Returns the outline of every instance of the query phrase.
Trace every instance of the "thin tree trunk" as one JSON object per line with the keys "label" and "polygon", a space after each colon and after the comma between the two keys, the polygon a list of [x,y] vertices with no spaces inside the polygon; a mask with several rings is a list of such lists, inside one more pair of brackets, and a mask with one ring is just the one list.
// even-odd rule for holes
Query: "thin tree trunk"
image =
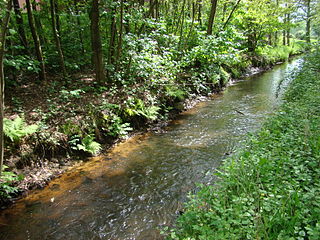
{"label": "thin tree trunk", "polygon": [[116,70],[119,70],[120,59],[122,54],[122,43],[123,31],[124,25],[123,21],[124,5],[123,0],[121,0],[120,3],[120,25],[118,41],[117,53],[116,62]]}
{"label": "thin tree trunk", "polygon": [[46,81],[46,76],[44,60],[41,46],[38,34],[35,27],[34,18],[31,7],[30,0],[26,0],[26,4],[28,17],[29,24],[34,42],[36,55],[38,62],[39,60],[40,65],[39,80],[44,81]]}
{"label": "thin tree trunk", "polygon": [[306,28],[306,41],[307,43],[311,43],[311,35],[310,37],[311,33],[311,13],[310,0],[308,0],[306,1],[307,7],[307,13]]}
{"label": "thin tree trunk", "polygon": [[207,31],[207,35],[212,35],[213,29],[213,25],[215,17],[217,5],[218,0],[211,0],[211,7],[209,20],[208,25]]}
{"label": "thin tree trunk", "polygon": [[58,13],[60,12],[58,12],[59,8],[58,3],[57,1],[54,1],[54,9],[56,21],[56,27],[59,39],[60,39],[60,43],[61,41],[61,28],[60,17]]}
{"label": "thin tree trunk", "polygon": [[37,3],[33,0],[32,1],[31,3],[32,9],[35,14],[33,14],[34,24],[37,30],[39,39],[40,39],[40,44],[44,47],[47,42],[47,40],[44,34],[44,33],[41,21],[39,16],[38,15]]}
{"label": "thin tree trunk", "polygon": [[28,43],[24,29],[23,23],[23,19],[20,8],[19,1],[17,0],[13,0],[14,9],[16,22],[18,28],[18,32],[19,34],[20,40],[22,44],[25,48],[27,51],[28,49]]}
{"label": "thin tree trunk", "polygon": [[91,43],[93,55],[92,56],[94,66],[95,70],[96,80],[101,83],[105,80],[105,76],[104,65],[102,47],[100,34],[99,23],[100,16],[99,15],[99,5],[100,1],[98,0],[92,0],[92,6],[90,15],[91,19]]}
{"label": "thin tree trunk", "polygon": [[159,0],[154,0],[156,1],[155,10],[155,15],[157,22],[159,20],[160,14],[160,8],[159,4],[160,6]]}
{"label": "thin tree trunk", "polygon": [[198,21],[200,26],[202,26],[202,0],[199,0],[198,13]]}
{"label": "thin tree trunk", "polygon": [[179,50],[181,48],[181,44],[183,40],[183,30],[185,19],[185,8],[186,0],[183,0],[183,4],[181,14],[182,14],[181,16],[182,20],[181,18],[180,34],[179,33],[180,38],[178,46]]}
{"label": "thin tree trunk", "polygon": [[0,177],[1,177],[3,169],[4,155],[4,125],[3,121],[4,117],[4,99],[5,81],[3,63],[5,47],[5,38],[8,26],[10,19],[10,14],[12,7],[12,2],[13,1],[9,0],[7,2],[5,15],[1,23],[0,36],[0,89]]}
{"label": "thin tree trunk", "polygon": [[80,42],[81,48],[81,52],[83,56],[85,54],[84,43],[83,39],[81,23],[80,18],[80,12],[78,8],[77,1],[78,0],[74,0],[74,5],[76,14],[76,18],[78,34]]}
{"label": "thin tree trunk", "polygon": [[242,0],[238,0],[236,4],[234,6],[228,17],[226,22],[225,23],[223,27],[223,29],[225,29],[227,25],[231,19],[231,18],[233,15],[233,14],[241,1]]}
{"label": "thin tree trunk", "polygon": [[64,77],[68,76],[66,70],[65,65],[63,51],[62,51],[60,39],[58,33],[56,21],[56,14],[55,10],[56,8],[55,4],[55,0],[50,0],[50,8],[52,24],[52,28],[55,44],[58,52],[60,64],[61,69]]}
{"label": "thin tree trunk", "polygon": [[286,33],[287,43],[288,46],[290,46],[290,13],[288,13],[287,16],[287,23],[288,25]]}
{"label": "thin tree trunk", "polygon": [[110,33],[109,50],[109,55],[108,62],[109,64],[113,64],[114,62],[115,44],[116,36],[117,33],[116,22],[115,14],[116,16],[116,11],[115,7],[112,7],[111,12],[111,22],[110,29],[111,35]]}

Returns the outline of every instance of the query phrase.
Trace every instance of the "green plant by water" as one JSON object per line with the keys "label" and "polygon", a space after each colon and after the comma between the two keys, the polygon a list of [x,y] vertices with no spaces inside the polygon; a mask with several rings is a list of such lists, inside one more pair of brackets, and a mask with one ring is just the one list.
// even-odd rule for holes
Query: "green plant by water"
{"label": "green plant by water", "polygon": [[240,239],[308,239],[315,240],[320,238],[320,225],[319,221],[320,211],[320,116],[319,108],[320,102],[320,78],[319,71],[320,53],[318,51],[306,59],[306,63],[302,71],[293,81],[285,95],[284,102],[279,111],[266,122],[260,131],[249,138],[245,148],[241,150],[232,157],[225,160],[223,167],[217,173],[219,180],[216,185],[203,185],[200,191],[196,194],[191,196],[184,213],[178,220],[176,229],[166,232],[168,239],[192,240],[199,239],[211,240]]}

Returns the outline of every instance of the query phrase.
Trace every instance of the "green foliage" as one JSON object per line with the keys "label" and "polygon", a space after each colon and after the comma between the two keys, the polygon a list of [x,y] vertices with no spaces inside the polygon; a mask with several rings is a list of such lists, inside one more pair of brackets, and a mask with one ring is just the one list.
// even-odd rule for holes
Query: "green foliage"
{"label": "green foliage", "polygon": [[63,100],[70,100],[72,98],[76,98],[76,99],[80,98],[82,93],[84,93],[84,91],[82,89],[70,90],[71,91],[65,90],[64,89],[60,91],[60,98]]}
{"label": "green foliage", "polygon": [[[123,123],[122,119],[118,116],[116,115],[112,115],[111,118],[110,124],[108,128],[108,135],[115,137],[123,137],[127,136],[129,132],[133,130],[130,126],[130,124],[128,123]],[[106,116],[105,116],[109,121],[110,117]]]}
{"label": "green foliage", "polygon": [[93,140],[95,139],[93,136],[89,135],[81,139],[79,135],[76,135],[72,136],[68,143],[71,147],[71,148],[75,150],[87,152],[93,155],[98,154],[101,149],[101,145],[97,142]]}
{"label": "green foliage", "polygon": [[38,73],[40,70],[39,66],[39,62],[35,60],[30,58],[30,56],[24,55],[19,55],[17,56],[9,56],[5,59],[4,60],[4,67],[10,67],[14,69],[14,71],[20,71]]}
{"label": "green foliage", "polygon": [[319,168],[320,150],[320,116],[319,107],[320,77],[318,71],[320,53],[312,58],[308,58],[309,63],[293,82],[285,96],[285,101],[278,113],[267,121],[261,130],[248,140],[247,147],[234,156],[226,160],[221,171],[217,173],[220,179],[216,186],[203,186],[197,194],[191,197],[185,212],[178,220],[178,228],[167,232],[168,239],[203,239],[207,240],[248,239],[318,239],[320,231],[319,219],[320,211],[320,172]]}
{"label": "green foliage", "polygon": [[38,130],[38,126],[36,125],[27,125],[24,119],[18,116],[13,120],[8,119],[4,118],[4,135],[9,138],[12,142],[16,143],[20,141],[22,138],[26,136],[34,133]]}
{"label": "green foliage", "polygon": [[21,175],[17,175],[12,172],[8,171],[5,170],[9,168],[8,167],[4,165],[2,174],[0,178],[0,198],[6,199],[11,197],[11,195],[18,192],[20,190],[16,187],[12,186],[12,183],[23,179],[23,176]]}
{"label": "green foliage", "polygon": [[270,65],[274,64],[279,61],[285,61],[289,59],[289,57],[295,55],[300,54],[305,50],[306,46],[298,42],[288,46],[284,46],[270,47],[272,46],[259,47],[256,52],[258,56],[262,57],[261,60],[263,65]]}
{"label": "green foliage", "polygon": [[130,117],[135,116],[142,116],[150,120],[155,120],[157,119],[158,111],[161,109],[157,106],[152,105],[150,106],[145,106],[145,104],[143,100],[134,98],[129,98],[127,102],[126,103],[126,107],[124,110],[125,114]]}

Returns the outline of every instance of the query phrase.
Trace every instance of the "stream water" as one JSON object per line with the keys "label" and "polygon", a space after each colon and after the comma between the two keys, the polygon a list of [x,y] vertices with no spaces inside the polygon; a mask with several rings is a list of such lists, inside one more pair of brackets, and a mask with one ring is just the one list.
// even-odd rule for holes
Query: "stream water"
{"label": "stream water", "polygon": [[220,165],[222,160],[243,142],[247,133],[256,130],[267,116],[274,111],[280,101],[282,91],[304,62],[300,59],[295,59],[288,63],[276,66],[273,70],[247,78],[232,84],[222,94],[214,96],[212,100],[200,103],[194,108],[184,113],[161,132],[137,136],[116,146],[112,151],[104,156],[95,158],[81,166],[73,169],[60,178],[53,181],[44,189],[35,191],[8,209],[0,213],[0,240],[41,240],[48,239],[80,240],[99,239],[122,240],[151,240],[162,239],[159,228],[172,225],[187,198],[188,193],[195,191],[197,183],[208,183],[214,181],[214,177],[211,173]]}

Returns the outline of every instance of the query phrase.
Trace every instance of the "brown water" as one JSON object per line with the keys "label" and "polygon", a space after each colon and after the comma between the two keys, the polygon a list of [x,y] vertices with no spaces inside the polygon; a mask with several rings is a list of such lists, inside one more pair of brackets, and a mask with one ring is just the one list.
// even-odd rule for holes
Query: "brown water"
{"label": "brown water", "polygon": [[101,239],[124,240],[149,240],[162,239],[159,233],[159,229],[172,224],[177,216],[177,211],[181,210],[189,192],[194,192],[196,188],[196,183],[208,183],[215,180],[211,173],[219,166],[226,155],[241,145],[247,133],[256,130],[261,123],[278,105],[282,90],[302,64],[302,60],[298,59],[278,66],[268,72],[235,83],[228,87],[224,93],[209,101],[201,103],[193,109],[183,114],[162,132],[142,135],[133,138],[115,147],[113,151],[105,156],[97,158],[67,173],[60,178],[53,181],[43,190],[35,191],[26,198],[18,202],[9,209],[2,212],[0,218],[0,240],[54,239],[75,240]]}

